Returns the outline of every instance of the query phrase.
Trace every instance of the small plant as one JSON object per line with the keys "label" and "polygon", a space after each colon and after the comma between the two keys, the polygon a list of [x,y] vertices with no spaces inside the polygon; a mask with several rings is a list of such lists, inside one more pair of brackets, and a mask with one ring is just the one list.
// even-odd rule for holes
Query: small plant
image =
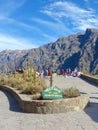
{"label": "small plant", "polygon": [[62,90],[63,98],[70,98],[80,96],[80,94],[79,90],[73,87],[70,88]]}
{"label": "small plant", "polygon": [[6,76],[4,75],[2,76],[0,76],[0,84],[2,85],[6,84]]}

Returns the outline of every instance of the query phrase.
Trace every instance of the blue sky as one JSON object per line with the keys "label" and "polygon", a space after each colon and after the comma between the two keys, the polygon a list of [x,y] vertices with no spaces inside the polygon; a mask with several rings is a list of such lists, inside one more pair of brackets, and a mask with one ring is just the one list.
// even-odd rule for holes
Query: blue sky
{"label": "blue sky", "polygon": [[48,43],[56,41],[59,37],[67,36],[76,33],[80,32],[84,32],[87,28],[94,28],[98,29],[98,0],[0,0],[0,51],[7,49],[13,49],[11,50],[20,49],[18,50],[26,49],[35,48],[43,45]]}

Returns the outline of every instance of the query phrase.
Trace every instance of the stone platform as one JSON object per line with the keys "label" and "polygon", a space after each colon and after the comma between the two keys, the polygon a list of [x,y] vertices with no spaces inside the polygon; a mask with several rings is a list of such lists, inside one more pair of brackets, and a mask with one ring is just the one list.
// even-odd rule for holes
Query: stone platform
{"label": "stone platform", "polygon": [[11,93],[13,93],[11,94],[15,97],[23,111],[23,112],[30,113],[48,114],[52,113],[50,114],[57,113],[65,113],[71,111],[78,111],[82,110],[86,107],[89,102],[89,98],[81,96],[73,98],[62,99],[52,100],[32,100],[33,96],[32,98],[32,94],[31,96],[23,94],[19,94],[19,91],[16,90],[8,86],[0,86],[0,89],[6,90],[7,91]]}

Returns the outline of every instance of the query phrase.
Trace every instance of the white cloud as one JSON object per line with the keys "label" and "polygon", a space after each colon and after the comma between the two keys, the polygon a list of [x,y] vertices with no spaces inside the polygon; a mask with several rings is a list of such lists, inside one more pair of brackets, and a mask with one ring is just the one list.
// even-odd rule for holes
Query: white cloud
{"label": "white cloud", "polygon": [[29,25],[25,23],[21,22],[11,18],[5,17],[4,16],[2,20],[6,21],[8,25],[9,24],[13,24],[17,26],[18,27],[24,27],[22,28],[27,29],[33,31],[37,31],[41,33],[42,33],[40,29],[39,28],[34,26],[35,25]]}
{"label": "white cloud", "polygon": [[83,1],[88,2],[90,0],[85,0]]}
{"label": "white cloud", "polygon": [[83,1],[88,3],[91,2],[98,3],[98,0],[85,0]]}
{"label": "white cloud", "polygon": [[[79,7],[73,3],[69,2],[65,2],[59,1],[60,2],[55,2],[49,5],[42,10],[40,11],[43,13],[51,17],[56,20],[63,21],[65,18],[67,22],[67,19],[71,21],[71,24],[73,24],[76,30],[77,29],[84,30],[88,27],[98,27],[97,20],[98,22],[98,19],[96,15],[95,14],[95,10],[93,9],[84,9]],[[66,22],[65,25],[66,27]]]}
{"label": "white cloud", "polygon": [[51,41],[49,42],[53,42],[58,39],[56,38],[58,37],[47,35],[47,34],[43,34],[43,37],[47,38],[45,39],[50,39]]}
{"label": "white cloud", "polygon": [[5,0],[0,0],[0,16],[3,16],[1,15],[6,16],[10,16],[15,10],[19,8],[24,4],[26,0],[9,0],[3,1]]}
{"label": "white cloud", "polygon": [[[48,30],[50,30],[54,32],[54,33],[57,32],[55,33],[60,33],[60,30],[62,30],[62,33],[66,31],[65,30],[68,32],[69,32],[71,31],[67,28],[66,27],[63,22],[59,20],[53,21],[47,21],[43,19],[35,18],[33,18],[33,22],[34,21],[38,23],[44,25],[42,26],[47,26]],[[51,34],[50,33],[50,35],[51,35]]]}
{"label": "white cloud", "polygon": [[36,48],[37,46],[33,44],[32,43],[30,40],[23,38],[16,38],[8,35],[0,34],[0,50],[5,50],[6,49],[13,50],[17,49],[21,50],[26,49]]}
{"label": "white cloud", "polygon": [[16,20],[10,17],[11,15],[12,13],[13,15],[13,12],[22,6],[23,6],[23,4],[27,1],[25,0],[6,0],[6,3],[4,0],[0,0],[0,21],[1,23],[0,24],[5,23],[7,25],[12,24],[13,25],[17,25],[15,26],[23,28],[27,30],[27,29],[33,31],[37,31],[41,33],[41,30],[37,27],[33,26],[35,25],[30,25]]}

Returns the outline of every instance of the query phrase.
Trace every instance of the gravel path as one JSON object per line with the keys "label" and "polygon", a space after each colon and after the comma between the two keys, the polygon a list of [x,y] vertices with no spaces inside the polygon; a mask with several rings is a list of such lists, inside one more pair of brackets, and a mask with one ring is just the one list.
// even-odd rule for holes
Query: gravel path
{"label": "gravel path", "polygon": [[16,101],[11,94],[7,93],[9,92],[0,91],[0,130],[98,130],[98,90],[97,86],[90,84],[84,81],[79,78],[75,77],[71,77],[65,78],[61,76],[55,76],[53,82],[53,84],[58,86],[62,88],[75,87],[79,89],[82,95],[83,94],[85,96],[89,96],[90,98],[90,104],[84,111],[76,112],[72,112],[56,114],[33,114],[23,113],[19,107],[18,103]]}

